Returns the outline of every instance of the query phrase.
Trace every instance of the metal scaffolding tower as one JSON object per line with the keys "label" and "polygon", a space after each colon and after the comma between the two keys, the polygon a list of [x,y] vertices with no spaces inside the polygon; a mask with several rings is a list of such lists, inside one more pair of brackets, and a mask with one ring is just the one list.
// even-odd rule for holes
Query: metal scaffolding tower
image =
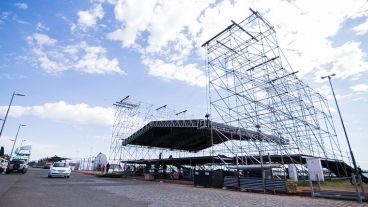
{"label": "metal scaffolding tower", "polygon": [[[214,146],[212,154],[217,155],[223,148],[238,156],[249,156],[263,154],[285,155],[300,154],[331,159],[342,160],[343,158],[332,118],[326,98],[301,81],[296,75],[297,71],[293,70],[280,48],[277,41],[275,28],[263,17],[257,12],[250,9],[252,13],[249,17],[240,22],[233,22],[221,32],[202,45],[206,48],[209,83],[210,115],[211,120],[242,129],[247,129],[259,132],[259,136],[266,134],[281,137],[288,140],[288,144],[273,142],[263,142],[258,139],[235,142],[230,140],[223,146]],[[217,129],[213,129],[213,133],[218,133]],[[261,163],[261,160],[256,160],[255,163]]]}
{"label": "metal scaffolding tower", "polygon": [[167,107],[167,105],[159,106],[139,101],[133,100],[128,96],[120,101],[114,103],[115,109],[114,123],[113,123],[110,147],[109,159],[111,164],[120,164],[121,160],[137,159],[141,159],[157,158],[159,153],[157,150],[149,149],[146,147],[123,145],[124,140],[151,121],[155,121],[173,119],[185,119],[187,110],[179,112],[176,111]]}
{"label": "metal scaffolding tower", "polygon": [[[208,79],[209,114],[205,114],[206,119],[188,119],[187,110],[178,112],[169,108],[165,105],[160,107],[131,99],[127,97],[115,103],[115,120],[113,126],[109,160],[111,164],[121,164],[142,166],[144,161],[180,158],[191,158],[207,160],[199,167],[215,169],[223,168],[234,169],[234,165],[259,165],[275,163],[283,165],[284,169],[286,164],[297,164],[302,170],[307,156],[323,158],[324,167],[340,175],[339,170],[345,166],[349,158],[344,157],[340,148],[332,118],[326,98],[298,79],[296,73],[292,68],[278,45],[275,28],[263,17],[256,11],[251,10],[252,14],[241,22],[232,21],[230,25],[205,43]],[[198,150],[187,150],[193,145],[198,145]],[[168,129],[170,133],[165,134]],[[178,129],[182,127],[187,129]]]}

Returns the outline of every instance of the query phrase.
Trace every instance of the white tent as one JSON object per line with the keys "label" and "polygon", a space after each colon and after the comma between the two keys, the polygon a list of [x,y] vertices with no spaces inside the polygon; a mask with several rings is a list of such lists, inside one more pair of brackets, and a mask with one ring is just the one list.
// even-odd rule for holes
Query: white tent
{"label": "white tent", "polygon": [[103,167],[101,166],[106,166],[108,162],[107,157],[106,155],[100,152],[95,158],[93,164],[93,165],[94,170],[99,170]]}

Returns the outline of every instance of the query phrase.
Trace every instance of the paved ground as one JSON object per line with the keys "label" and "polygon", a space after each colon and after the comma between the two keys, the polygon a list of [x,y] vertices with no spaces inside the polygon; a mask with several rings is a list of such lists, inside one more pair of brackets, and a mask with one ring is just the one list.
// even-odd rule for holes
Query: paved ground
{"label": "paved ground", "polygon": [[142,181],[127,179],[98,178],[93,176],[76,173],[72,174],[70,179],[59,178],[47,179],[47,170],[37,169],[32,169],[25,175],[20,174],[0,175],[0,207],[6,207],[17,206],[38,207],[47,206],[45,207],[61,206],[92,207],[127,206],[131,207],[150,206],[255,206],[347,206],[351,207],[356,206],[368,206],[368,204],[361,204],[351,201],[343,201],[324,199],[314,199],[306,197],[269,195],[205,188],[196,188],[191,186]]}
{"label": "paved ground", "polygon": [[62,178],[47,178],[47,170],[41,169],[30,169],[25,175],[19,174],[0,175],[0,207],[13,207],[17,206],[34,207],[63,207],[67,206],[74,207],[101,207],[120,206],[139,207],[148,206],[148,202],[136,201],[124,196],[120,196],[104,191],[97,190],[96,187],[111,186],[117,185],[122,187],[126,184],[103,179],[99,179],[93,176],[86,175],[75,173],[72,174],[70,179]]}

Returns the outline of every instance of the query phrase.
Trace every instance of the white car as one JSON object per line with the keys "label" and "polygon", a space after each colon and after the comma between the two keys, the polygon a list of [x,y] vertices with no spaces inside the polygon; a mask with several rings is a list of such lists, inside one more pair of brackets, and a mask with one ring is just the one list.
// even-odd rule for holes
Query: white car
{"label": "white car", "polygon": [[51,167],[49,170],[48,175],[49,178],[54,177],[64,177],[69,178],[71,173],[71,169],[68,163],[62,162],[55,162]]}

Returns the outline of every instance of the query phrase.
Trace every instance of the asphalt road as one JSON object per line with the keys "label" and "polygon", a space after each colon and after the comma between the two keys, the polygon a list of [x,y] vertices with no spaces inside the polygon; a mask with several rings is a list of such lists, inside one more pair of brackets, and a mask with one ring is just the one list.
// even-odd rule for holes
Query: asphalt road
{"label": "asphalt road", "polygon": [[148,203],[140,201],[135,201],[121,195],[117,195],[105,191],[99,190],[95,187],[108,186],[120,186],[125,184],[107,179],[103,179],[88,175],[73,173],[69,179],[63,178],[47,178],[47,170],[41,169],[30,169],[25,175],[19,174],[0,175],[0,207],[7,207],[21,206],[30,207],[63,207],[68,206],[75,207],[98,207],[121,206],[133,206],[135,207],[148,206]]}
{"label": "asphalt road", "polygon": [[367,203],[360,204],[354,201],[335,200],[327,199],[313,199],[309,197],[291,196],[285,196],[243,192],[209,188],[194,187],[190,185],[167,184],[167,183],[144,181],[132,179],[102,178],[73,172],[70,179],[62,178],[47,178],[47,170],[39,169],[31,169],[24,175],[20,174],[0,175],[0,207],[56,207],[60,206],[65,207],[108,207],[119,206],[140,207],[144,206],[157,207],[193,207],[214,206],[212,207],[225,206],[229,207],[238,206],[271,207],[276,206],[318,207],[367,206]]}

